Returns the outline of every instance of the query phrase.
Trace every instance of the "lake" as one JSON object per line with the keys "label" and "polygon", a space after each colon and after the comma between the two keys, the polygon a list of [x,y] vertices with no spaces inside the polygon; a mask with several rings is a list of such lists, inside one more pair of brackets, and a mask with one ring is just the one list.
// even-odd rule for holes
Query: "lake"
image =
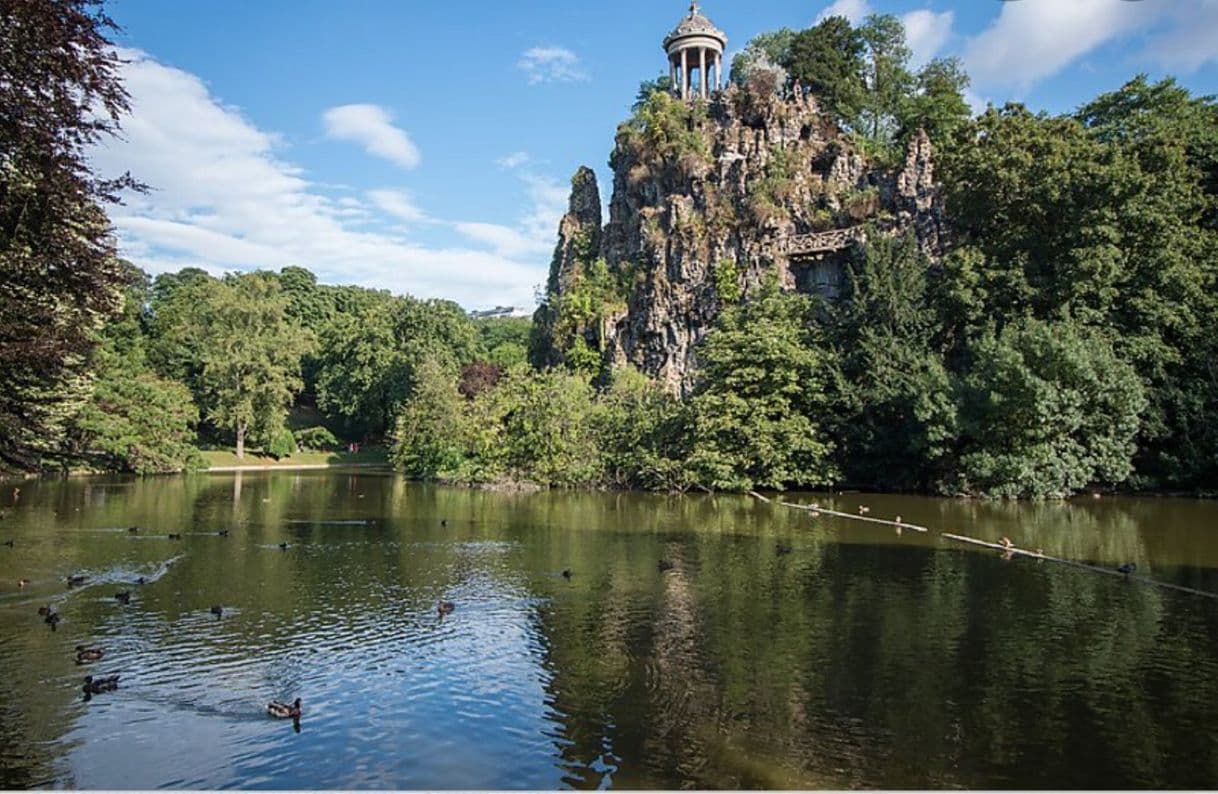
{"label": "lake", "polygon": [[[1218,601],[1055,563],[1003,555],[906,530],[805,513],[743,497],[588,493],[505,494],[413,484],[386,472],[333,470],[137,479],[116,477],[10,482],[0,490],[0,507],[20,497],[1,527],[0,603],[0,787],[7,788],[938,788],[1218,788]],[[1218,503],[1183,499],[1090,498],[1066,503],[1008,504],[844,493],[790,498],[910,522],[1110,567],[1136,561],[1138,575],[1218,593]],[[122,674],[119,690],[84,699],[80,685],[85,674]],[[267,701],[304,699],[299,726],[266,715]],[[73,648],[81,643],[106,650],[101,662],[78,667]],[[54,632],[36,612],[51,604],[62,618]],[[69,573],[88,577],[82,587],[66,587]]]}

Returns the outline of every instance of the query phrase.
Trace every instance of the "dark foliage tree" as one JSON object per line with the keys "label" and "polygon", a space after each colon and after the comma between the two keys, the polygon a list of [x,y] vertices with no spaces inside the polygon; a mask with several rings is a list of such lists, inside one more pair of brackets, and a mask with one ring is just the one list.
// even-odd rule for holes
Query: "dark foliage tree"
{"label": "dark foliage tree", "polygon": [[61,444],[66,417],[89,396],[88,364],[100,324],[121,308],[124,270],[117,258],[112,231],[101,205],[116,200],[120,190],[137,186],[128,175],[109,181],[92,174],[84,150],[118,131],[120,118],[130,107],[119,77],[121,62],[107,37],[117,29],[98,3],[87,0],[6,0],[0,4],[0,467],[32,469]]}

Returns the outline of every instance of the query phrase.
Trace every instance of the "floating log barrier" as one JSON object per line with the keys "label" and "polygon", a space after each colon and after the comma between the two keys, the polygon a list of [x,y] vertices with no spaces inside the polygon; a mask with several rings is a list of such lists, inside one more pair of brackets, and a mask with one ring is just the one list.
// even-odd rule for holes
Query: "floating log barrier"
{"label": "floating log barrier", "polygon": [[750,495],[766,503],[775,503],[789,508],[836,517],[912,530],[917,532],[926,533],[930,530],[926,527],[906,522],[900,522],[837,511],[814,505],[804,505],[772,500],[754,491],[749,491]]}
{"label": "floating log barrier", "polygon": [[[982,540],[952,533],[940,532],[941,537],[953,541],[997,550],[1013,556],[1020,556],[1057,563],[1126,579],[1147,585],[1217,600],[1218,594],[1189,587],[1155,580],[1148,577],[1123,573],[1117,570],[1052,556],[1038,551],[1030,551],[1007,545]],[[922,526],[831,510],[814,505],[800,505],[771,499],[751,490],[748,494],[765,503],[782,505],[789,508],[863,522],[880,524],[927,533],[929,529]]]}
{"label": "floating log barrier", "polygon": [[1058,563],[1122,578],[1144,584],[1214,599],[1218,599],[1218,594],[1156,580],[1147,577],[1123,573],[1117,570],[1052,556],[1039,552],[1029,551],[1012,546],[1008,547],[999,543],[994,543],[951,533],[941,533],[942,537],[957,542],[994,549],[1016,556],[1021,556]]}

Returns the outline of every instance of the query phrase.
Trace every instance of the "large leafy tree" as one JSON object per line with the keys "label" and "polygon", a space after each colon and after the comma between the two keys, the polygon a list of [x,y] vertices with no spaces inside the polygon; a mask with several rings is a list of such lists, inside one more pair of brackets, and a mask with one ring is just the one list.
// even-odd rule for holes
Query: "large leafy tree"
{"label": "large leafy tree", "polygon": [[866,87],[861,104],[859,123],[860,131],[878,145],[886,145],[893,142],[899,129],[901,112],[908,97],[912,95],[915,81],[908,68],[911,52],[906,43],[904,26],[900,19],[891,15],[869,15],[857,31],[866,46],[863,74]]}
{"label": "large leafy tree", "polygon": [[819,417],[826,407],[827,361],[809,327],[810,307],[806,296],[782,293],[775,279],[769,279],[750,299],[725,311],[698,350],[700,369],[695,392],[688,404],[689,456],[686,463],[693,483],[713,490],[747,490],[756,486],[778,488],[794,485],[820,485],[832,481],[836,475],[829,459],[831,447],[820,427]]}
{"label": "large leafy tree", "polygon": [[816,95],[823,109],[845,125],[852,127],[857,123],[863,104],[866,87],[863,80],[864,58],[866,43],[861,35],[845,17],[833,16],[795,35],[789,46],[789,62],[784,64],[791,76]]}
{"label": "large leafy tree", "polygon": [[130,107],[119,77],[121,62],[107,36],[117,29],[98,3],[82,0],[11,0],[0,4],[0,467],[36,468],[42,455],[58,449],[67,418],[88,397],[88,362],[100,324],[121,307],[124,270],[117,258],[112,230],[101,205],[113,201],[121,189],[138,186],[127,176],[108,181],[91,173],[84,150],[118,131],[120,118]]}
{"label": "large leafy tree", "polygon": [[873,235],[871,241],[847,266],[843,294],[832,307],[826,329],[831,343],[837,351],[833,394],[834,408],[829,419],[840,468],[850,483],[889,488],[926,488],[935,486],[951,456],[956,435],[956,411],[949,373],[940,348],[939,323],[932,306],[933,297],[928,284],[929,264],[912,235],[896,239]]}
{"label": "large leafy tree", "polygon": [[312,343],[311,334],[287,319],[288,297],[283,294],[277,280],[269,274],[253,273],[211,282],[201,335],[203,354],[202,380],[208,417],[219,427],[232,431],[235,437],[237,458],[243,457],[246,441],[252,431],[265,441],[273,440],[282,430],[287,410],[301,387],[300,370],[301,359]]}
{"label": "large leafy tree", "polygon": [[1008,497],[1067,497],[1093,482],[1120,483],[1130,476],[1141,414],[1146,404],[1144,387],[1133,368],[1118,357],[1101,333],[1066,319],[1052,324],[1027,318],[1007,326],[1000,334],[986,334],[971,347],[972,366],[961,382],[962,442],[955,487],[963,493]]}

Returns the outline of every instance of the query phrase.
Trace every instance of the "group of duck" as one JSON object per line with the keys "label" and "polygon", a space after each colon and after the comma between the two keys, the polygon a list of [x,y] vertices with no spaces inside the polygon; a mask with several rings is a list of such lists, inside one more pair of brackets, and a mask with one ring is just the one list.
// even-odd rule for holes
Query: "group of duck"
{"label": "group of duck", "polygon": [[[93,696],[118,690],[121,675],[116,674],[105,676],[85,675],[82,688],[86,702]],[[266,711],[273,718],[299,720],[302,715],[302,699],[297,697],[291,704],[275,700],[266,705]],[[91,664],[102,660],[106,653],[103,648],[77,645],[75,649],[75,660],[78,665]],[[54,632],[61,618],[52,605],[38,607],[38,614]],[[87,577],[79,574],[70,574],[64,579],[69,590],[87,584]],[[114,599],[121,604],[128,605],[132,597],[132,590],[125,590],[114,593]],[[441,615],[451,613],[456,607],[450,602],[441,602],[438,608]],[[210,607],[210,613],[219,618],[224,615],[224,606],[218,604]],[[170,540],[182,540],[182,533],[169,533],[166,537]],[[30,579],[18,579],[18,587],[23,589],[30,584]],[[15,540],[9,539],[0,544],[9,548],[15,547]],[[133,526],[127,529],[128,534],[137,534],[141,531],[139,527]],[[136,584],[143,586],[147,583],[146,577],[141,576],[136,579]],[[228,537],[230,533],[226,528],[215,533],[221,537]],[[279,548],[285,551],[288,547],[288,543],[280,543]]]}

